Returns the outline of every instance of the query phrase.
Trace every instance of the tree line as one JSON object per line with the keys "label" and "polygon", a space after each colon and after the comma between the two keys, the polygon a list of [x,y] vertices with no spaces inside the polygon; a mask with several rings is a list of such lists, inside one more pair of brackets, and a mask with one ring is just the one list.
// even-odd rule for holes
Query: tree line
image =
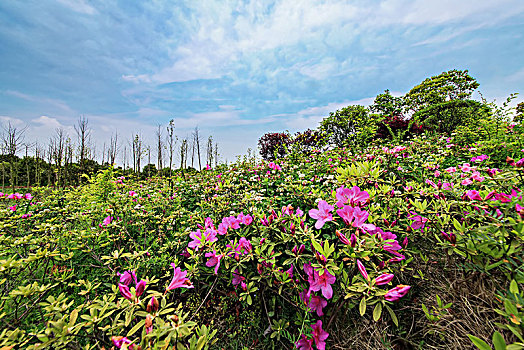
{"label": "tree line", "polygon": [[47,143],[31,142],[26,139],[27,126],[19,127],[7,122],[0,128],[0,166],[2,191],[9,187],[14,191],[16,187],[46,186],[64,187],[82,184],[91,175],[110,166],[115,166],[125,175],[133,174],[139,177],[164,176],[173,176],[173,171],[197,169],[201,170],[209,166],[218,166],[220,156],[217,143],[209,135],[206,145],[198,126],[186,137],[180,140],[176,134],[174,120],[170,120],[166,126],[158,125],[155,134],[154,145],[148,145],[139,133],[132,134],[129,140],[123,141],[117,132],[112,134],[109,141],[102,144],[102,148],[97,150],[97,146],[92,139],[93,131],[86,116],[80,116],[74,127],[74,135],[70,135],[62,128],[57,128]]}

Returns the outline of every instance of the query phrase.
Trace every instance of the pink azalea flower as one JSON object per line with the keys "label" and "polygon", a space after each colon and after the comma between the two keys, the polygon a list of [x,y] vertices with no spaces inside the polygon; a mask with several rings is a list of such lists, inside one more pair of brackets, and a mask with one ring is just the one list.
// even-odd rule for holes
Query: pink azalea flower
{"label": "pink azalea flower", "polygon": [[322,322],[323,321],[319,320],[313,325],[312,326],[312,333],[313,339],[318,350],[325,350],[325,340],[328,338],[329,334],[322,329]]}
{"label": "pink azalea flower", "polygon": [[464,198],[467,197],[472,200],[477,200],[482,201],[482,199],[478,191],[476,190],[468,190],[463,196]]}
{"label": "pink azalea flower", "polygon": [[145,289],[147,282],[144,280],[142,280],[136,284],[136,296],[138,297],[142,295],[145,290]]}
{"label": "pink azalea flower", "polygon": [[[336,230],[336,234],[337,236],[343,244],[350,245],[351,245],[351,243],[344,234],[343,234],[338,230]],[[338,214],[338,209],[337,212]]]}
{"label": "pink azalea flower", "polygon": [[295,344],[298,350],[314,350],[313,345],[313,339],[308,339],[303,333],[299,341]]}
{"label": "pink azalea flower", "polygon": [[120,283],[125,285],[128,286],[133,282],[136,284],[137,282],[137,278],[135,272],[136,271],[125,271],[123,274],[119,273],[116,274],[120,277]]}
{"label": "pink azalea flower", "polygon": [[323,312],[323,308],[327,306],[327,301],[321,297],[319,296],[311,296],[309,301],[308,306],[312,312],[316,312],[319,317],[324,315]]}
{"label": "pink azalea flower", "polygon": [[450,167],[444,170],[447,171],[445,172],[452,173],[457,171],[457,168],[455,167]]}
{"label": "pink azalea flower", "polygon": [[232,284],[235,285],[242,284],[245,279],[246,278],[238,274],[238,270],[234,270],[236,271],[231,275],[233,275]]}
{"label": "pink azalea flower", "polygon": [[348,203],[353,206],[357,206],[365,204],[369,198],[369,193],[366,191],[361,191],[358,186],[355,186],[350,189],[341,187],[336,190],[336,197],[337,201],[336,205],[340,208],[345,204]]}
{"label": "pink azalea flower", "polygon": [[471,184],[474,182],[469,178],[467,178],[461,181],[462,186],[463,185],[466,186]]}
{"label": "pink azalea flower", "polygon": [[482,177],[478,171],[474,171],[471,177],[471,179],[481,182],[484,181],[485,178],[483,176]]}
{"label": "pink azalea flower", "polygon": [[375,284],[378,285],[384,285],[390,283],[394,276],[393,274],[386,273],[379,276],[375,279]]}
{"label": "pink azalea flower", "polygon": [[398,285],[392,289],[387,292],[384,297],[388,301],[393,302],[398,300],[407,294],[411,287],[406,285]]}
{"label": "pink azalea flower", "polygon": [[128,286],[123,284],[119,284],[119,290],[123,297],[129,300],[132,300],[133,298],[133,297],[130,291]]}
{"label": "pink azalea flower", "polygon": [[207,241],[211,242],[215,242],[218,238],[216,236],[216,231],[211,229],[207,229],[205,232],[201,232],[198,228],[197,231],[189,233],[191,234],[188,236],[194,240],[188,244],[188,247],[197,250],[202,247],[204,246],[204,245]]}
{"label": "pink azalea flower", "polygon": [[102,226],[106,226],[110,224],[113,220],[113,217],[112,216],[107,216],[104,220],[103,219]]}
{"label": "pink azalea flower", "polygon": [[25,199],[30,200],[34,197],[29,193],[26,193],[25,195]]}
{"label": "pink azalea flower", "polygon": [[452,190],[452,189],[454,185],[453,183],[443,183],[442,186],[442,190]]}
{"label": "pink azalea flower", "polygon": [[320,229],[324,226],[325,222],[332,221],[333,219],[332,214],[329,212],[333,211],[334,207],[323,200],[321,200],[318,204],[318,211],[317,209],[313,209],[309,210],[309,214],[313,219],[317,219],[315,226],[316,229]]}
{"label": "pink azalea flower", "polygon": [[458,167],[464,172],[470,172],[475,169],[472,167],[471,167],[469,163],[465,163],[461,166],[459,165]]}
{"label": "pink azalea flower", "polygon": [[394,254],[394,252],[401,249],[402,248],[396,239],[397,237],[396,235],[388,231],[386,232],[383,231],[379,233],[381,237],[384,242],[383,249],[389,252]]}
{"label": "pink azalea flower", "polygon": [[310,283],[310,291],[317,291],[321,290],[323,296],[327,299],[331,299],[333,292],[331,285],[336,281],[336,276],[331,275],[326,269],[323,274],[319,275],[317,271],[313,271],[313,282],[310,277],[309,281]]}
{"label": "pink azalea flower", "polygon": [[519,214],[521,218],[524,218],[524,206],[522,206],[518,204],[516,204],[516,210],[518,214]]}
{"label": "pink azalea flower", "polygon": [[14,205],[7,208],[14,212],[15,210],[16,212],[17,207],[18,206]]}
{"label": "pink azalea flower", "polygon": [[213,252],[209,252],[205,254],[205,257],[209,257],[210,259],[206,262],[206,266],[209,267],[215,266],[214,273],[216,276],[220,265],[221,258],[222,260],[223,255],[216,255],[216,250],[213,250]]}
{"label": "pink azalea flower", "polygon": [[125,337],[119,336],[114,336],[111,338],[114,345],[119,349],[125,344],[129,345],[128,346],[127,348],[130,350],[134,350],[135,346],[136,345],[132,344],[132,341]]}
{"label": "pink azalea flower", "polygon": [[411,226],[414,229],[419,229],[423,230],[425,226],[425,224],[428,220],[428,219],[416,214],[415,212],[409,212],[413,215],[408,219],[413,220],[413,222]]}
{"label": "pink azalea flower", "polygon": [[351,224],[353,217],[353,213],[354,209],[353,207],[344,205],[342,208],[343,209],[337,209],[336,212],[343,220],[347,225],[351,225]]}
{"label": "pink azalea flower", "polygon": [[171,265],[174,269],[174,276],[172,280],[166,290],[170,290],[183,287],[184,288],[194,288],[194,287],[187,277],[187,271],[182,271],[180,268],[176,267],[175,263],[171,263]]}
{"label": "pink azalea flower", "polygon": [[361,274],[364,278],[364,279],[369,280],[369,277],[367,272],[364,266],[360,260],[358,259],[355,261],[357,262],[357,266]]}
{"label": "pink azalea flower", "polygon": [[353,212],[353,216],[354,222],[353,220],[352,226],[358,228],[362,227],[369,215],[368,211],[362,210],[358,207],[356,207]]}

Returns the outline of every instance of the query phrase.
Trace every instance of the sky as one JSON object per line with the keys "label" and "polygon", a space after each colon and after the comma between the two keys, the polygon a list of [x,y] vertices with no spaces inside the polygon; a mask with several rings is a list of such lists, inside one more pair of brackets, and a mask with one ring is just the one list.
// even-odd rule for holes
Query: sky
{"label": "sky", "polygon": [[451,69],[466,69],[480,84],[480,92],[489,100],[503,101],[511,93],[524,91],[524,0],[391,0],[319,1],[315,0],[259,1],[200,1],[6,0],[0,2],[0,123],[26,129],[25,142],[46,144],[60,127],[75,139],[74,126],[80,116],[87,117],[98,153],[114,133],[118,133],[121,150],[137,133],[154,148],[154,132],[160,124],[163,130],[172,118],[178,139],[190,137],[191,131],[198,126],[205,143],[209,135],[217,142],[222,161],[232,161],[250,148],[256,151],[258,139],[267,132],[295,132],[315,127],[331,112],[351,104],[370,104],[376,95],[387,89],[400,96],[425,79]]}

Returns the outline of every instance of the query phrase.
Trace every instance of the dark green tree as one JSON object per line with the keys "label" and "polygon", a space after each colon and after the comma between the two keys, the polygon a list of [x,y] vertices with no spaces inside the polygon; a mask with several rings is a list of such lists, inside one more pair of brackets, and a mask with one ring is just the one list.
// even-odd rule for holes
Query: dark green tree
{"label": "dark green tree", "polygon": [[472,77],[468,74],[468,70],[451,70],[432,77],[425,79],[422,83],[414,87],[405,95],[404,99],[407,109],[413,112],[419,111],[432,105],[440,104],[452,100],[462,100],[469,99],[474,91],[479,87],[479,83]]}

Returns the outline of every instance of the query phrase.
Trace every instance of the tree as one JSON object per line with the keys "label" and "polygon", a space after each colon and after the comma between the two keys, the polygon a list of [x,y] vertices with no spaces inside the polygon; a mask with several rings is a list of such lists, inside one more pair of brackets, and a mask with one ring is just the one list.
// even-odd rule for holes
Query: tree
{"label": "tree", "polygon": [[291,143],[291,139],[288,133],[265,133],[258,141],[259,150],[260,154],[264,160],[274,160],[277,158],[283,157],[287,152],[287,146]]}
{"label": "tree", "polygon": [[206,164],[210,166],[212,166],[213,158],[213,140],[212,136],[209,136],[208,139],[206,153]]}
{"label": "tree", "polygon": [[370,106],[370,111],[378,114],[384,116],[398,116],[402,115],[405,107],[405,103],[403,97],[398,97],[392,96],[389,90],[385,90],[383,94],[376,95],[373,105]]}
{"label": "tree", "polygon": [[[88,157],[89,151],[89,142],[91,133],[91,129],[89,127],[88,123],[88,119],[82,115],[77,122],[77,125],[74,126],[74,129],[77,135],[78,140],[79,152],[79,156],[80,174],[85,173],[85,161]],[[80,182],[82,181],[80,177]]]}
{"label": "tree", "polygon": [[23,127],[22,129],[12,126],[10,120],[5,127],[4,125],[2,136],[2,152],[8,156],[8,160],[10,165],[11,174],[10,178],[13,192],[15,191],[15,186],[17,174],[18,173],[17,166],[18,163],[16,158],[16,154],[18,150],[23,144],[25,131],[27,130],[27,126]]}
{"label": "tree", "polygon": [[63,183],[62,174],[62,164],[63,162],[67,136],[65,132],[62,128],[57,128],[55,131],[55,136],[50,139],[50,144],[51,158],[54,162],[57,168],[56,177],[56,183],[59,188]]}
{"label": "tree", "polygon": [[174,134],[174,130],[175,128],[173,119],[171,119],[167,127],[168,139],[167,139],[169,151],[169,176],[171,177],[172,173],[173,159],[175,148],[176,143],[178,139]]}
{"label": "tree", "polygon": [[363,106],[359,105],[351,105],[340,110],[330,113],[329,117],[322,120],[319,129],[327,143],[337,147],[343,147],[348,143],[359,144],[363,143],[374,137],[376,130],[376,124],[369,114],[367,109]]}
{"label": "tree", "polygon": [[138,134],[134,134],[136,135],[132,138],[132,146],[133,166],[133,170],[135,173],[139,173],[140,171],[141,160],[143,156],[143,143]]}
{"label": "tree", "polygon": [[114,165],[115,164],[116,156],[118,152],[118,134],[115,132],[114,136],[112,133],[108,149],[107,150],[107,161],[110,165]]}
{"label": "tree", "polygon": [[194,162],[193,164],[195,154],[195,150],[196,150],[198,158],[199,168],[200,171],[201,169],[201,161],[200,144],[201,138],[199,132],[198,125],[194,130],[192,134],[193,142],[192,147],[193,145],[192,160],[192,167],[194,167]]}
{"label": "tree", "polygon": [[407,109],[414,113],[428,107],[428,106],[443,103],[452,100],[464,100],[470,98],[474,90],[479,87],[479,83],[472,77],[468,74],[468,70],[451,70],[432,77],[425,79],[422,83],[411,89],[405,96],[405,102]]}
{"label": "tree", "polygon": [[187,167],[187,159],[188,143],[187,139],[183,139],[181,144],[180,151],[180,158],[181,160],[180,169],[183,169]]}

